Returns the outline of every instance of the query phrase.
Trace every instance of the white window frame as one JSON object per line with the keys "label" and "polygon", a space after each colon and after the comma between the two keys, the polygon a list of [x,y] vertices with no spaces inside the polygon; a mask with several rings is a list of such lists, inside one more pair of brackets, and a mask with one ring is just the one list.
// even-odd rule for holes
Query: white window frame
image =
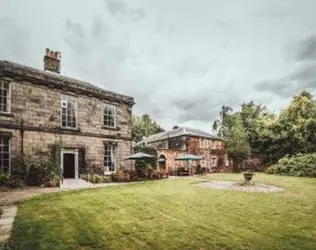
{"label": "white window frame", "polygon": [[[77,130],[78,128],[78,100],[76,96],[69,95],[65,94],[61,94],[60,112],[60,126],[63,128]],[[75,104],[75,116],[76,122],[75,127],[73,127],[67,126],[67,122],[66,121],[66,126],[63,126],[62,122],[63,122],[62,118],[63,114],[63,105],[65,102],[63,97],[70,98],[68,97],[75,99],[76,103]],[[67,101],[66,104],[67,106]]]}
{"label": "white window frame", "polygon": [[[212,167],[217,167],[217,157],[216,156],[212,156],[212,164],[211,162]],[[214,160],[215,160],[215,161],[214,162]]]}
{"label": "white window frame", "polygon": [[[8,155],[8,174],[11,174],[11,146],[11,142],[10,138],[6,137],[0,137],[0,147],[1,149],[4,145],[3,143],[2,145],[2,140],[5,139],[9,140],[8,141],[8,153],[7,151]],[[4,169],[2,165],[2,160],[4,159],[0,158],[0,173],[4,173]],[[1,153],[0,155],[2,155]]]}
{"label": "white window frame", "polygon": [[[104,144],[104,159],[103,163],[104,169],[104,174],[107,175],[114,173],[118,172],[117,171],[116,153],[116,150],[117,146],[112,144],[106,144],[108,143]],[[107,147],[110,147],[112,151],[110,154],[114,154],[112,155],[113,159],[114,169],[113,171],[109,170],[109,165],[108,167],[105,160],[106,156]]]}
{"label": "white window frame", "polygon": [[8,84],[8,88],[7,101],[7,111],[4,111],[0,110],[0,113],[5,114],[10,114],[11,112],[11,86],[10,82],[4,80],[0,80],[0,88],[2,88],[2,86],[6,83]]}
{"label": "white window frame", "polygon": [[[112,128],[116,128],[117,124],[117,106],[112,104],[106,103],[104,103],[103,116],[103,126],[106,127]],[[109,108],[113,109],[114,113],[114,126],[109,125],[105,124],[105,111],[108,106]]]}

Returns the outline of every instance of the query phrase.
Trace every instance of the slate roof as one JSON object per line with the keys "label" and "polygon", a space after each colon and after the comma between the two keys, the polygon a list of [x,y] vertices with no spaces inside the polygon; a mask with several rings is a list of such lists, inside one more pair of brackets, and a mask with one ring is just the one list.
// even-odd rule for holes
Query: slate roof
{"label": "slate roof", "polygon": [[141,142],[150,143],[176,137],[183,136],[191,136],[204,138],[220,140],[223,140],[223,138],[210,134],[198,129],[189,128],[185,127],[180,127],[180,128],[167,131],[150,136]]}
{"label": "slate roof", "polygon": [[0,75],[9,76],[13,78],[22,79],[36,84],[47,85],[58,88],[59,87],[67,88],[70,90],[77,92],[82,92],[88,95],[92,95],[99,98],[121,102],[125,103],[131,106],[135,105],[133,97],[120,94],[100,88],[88,82],[79,80],[72,78],[68,77],[55,73],[34,68],[9,61],[0,60]]}

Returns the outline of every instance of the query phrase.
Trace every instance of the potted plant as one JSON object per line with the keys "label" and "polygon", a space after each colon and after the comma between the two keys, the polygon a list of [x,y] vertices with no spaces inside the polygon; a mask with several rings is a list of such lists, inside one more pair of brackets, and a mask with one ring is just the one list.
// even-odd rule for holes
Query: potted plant
{"label": "potted plant", "polygon": [[243,172],[245,183],[247,183],[251,181],[253,177],[254,173],[254,172],[250,170],[247,170]]}
{"label": "potted plant", "polygon": [[53,173],[48,181],[47,186],[50,187],[56,187],[59,181],[59,179],[57,175],[54,174]]}

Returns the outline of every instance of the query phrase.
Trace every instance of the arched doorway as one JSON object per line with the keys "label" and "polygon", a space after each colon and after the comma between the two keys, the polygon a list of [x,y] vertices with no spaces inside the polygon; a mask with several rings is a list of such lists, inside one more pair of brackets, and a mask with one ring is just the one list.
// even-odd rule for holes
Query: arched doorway
{"label": "arched doorway", "polygon": [[167,160],[165,156],[166,155],[161,154],[158,158],[159,168],[161,171],[166,171],[166,160]]}

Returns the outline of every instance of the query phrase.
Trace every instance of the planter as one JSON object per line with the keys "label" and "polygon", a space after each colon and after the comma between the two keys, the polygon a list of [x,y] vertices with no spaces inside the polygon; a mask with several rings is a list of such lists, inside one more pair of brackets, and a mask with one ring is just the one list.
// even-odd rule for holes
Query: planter
{"label": "planter", "polygon": [[245,182],[250,182],[252,180],[254,173],[243,173]]}
{"label": "planter", "polygon": [[48,187],[56,187],[57,186],[56,182],[57,181],[52,180],[48,181],[48,185],[47,183]]}

